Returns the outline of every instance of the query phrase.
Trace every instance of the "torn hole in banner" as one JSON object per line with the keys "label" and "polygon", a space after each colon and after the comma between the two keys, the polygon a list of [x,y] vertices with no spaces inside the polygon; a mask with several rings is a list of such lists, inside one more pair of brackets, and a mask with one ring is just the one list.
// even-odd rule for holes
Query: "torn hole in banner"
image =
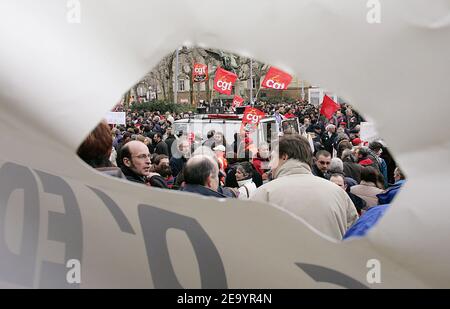
{"label": "torn hole in banner", "polygon": [[[183,188],[186,184],[184,168],[188,160],[198,154],[209,154],[217,162],[219,174],[216,186],[210,186],[205,179],[201,185],[230,197],[246,198],[251,197],[250,191],[243,192],[241,184],[250,177],[257,188],[274,179],[273,151],[277,149],[280,139],[292,135],[300,135],[308,141],[312,157],[311,168],[313,174],[333,182],[346,191],[360,215],[379,204],[390,204],[398,190],[389,191],[389,186],[405,179],[376,129],[374,121],[365,117],[339,96],[270,65],[253,59],[218,49],[183,46],[166,56],[147,74],[122,96],[121,100],[105,117],[104,121],[91,133],[78,150],[78,155],[92,167],[111,176],[119,177],[150,186],[170,190]],[[244,166],[250,166],[247,172]]]}

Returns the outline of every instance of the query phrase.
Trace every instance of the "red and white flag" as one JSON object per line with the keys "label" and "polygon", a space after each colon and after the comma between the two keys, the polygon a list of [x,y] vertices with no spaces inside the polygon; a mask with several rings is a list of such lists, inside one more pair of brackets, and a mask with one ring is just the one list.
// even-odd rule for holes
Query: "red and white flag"
{"label": "red and white flag", "polygon": [[194,63],[193,76],[193,81],[196,82],[205,82],[208,78],[208,66],[204,64],[200,64],[196,63],[195,65]]}
{"label": "red and white flag", "polygon": [[234,73],[225,70],[221,68],[218,68],[216,72],[214,83],[214,89],[220,93],[223,94],[227,95],[231,95],[233,85],[237,79],[237,75]]}
{"label": "red and white flag", "polygon": [[292,80],[292,76],[287,73],[280,70],[274,67],[271,67],[267,73],[263,82],[262,85],[263,88],[270,88],[279,90],[283,90],[287,89]]}
{"label": "red and white flag", "polygon": [[250,133],[255,131],[256,130],[259,123],[262,118],[265,117],[265,113],[262,111],[253,107],[247,106],[245,109],[244,115],[242,120],[241,129],[241,135],[243,135],[246,133]]}
{"label": "red and white flag", "polygon": [[242,97],[235,95],[234,100],[233,98],[232,108],[235,109],[238,107],[242,106],[242,105],[244,101],[244,99]]}

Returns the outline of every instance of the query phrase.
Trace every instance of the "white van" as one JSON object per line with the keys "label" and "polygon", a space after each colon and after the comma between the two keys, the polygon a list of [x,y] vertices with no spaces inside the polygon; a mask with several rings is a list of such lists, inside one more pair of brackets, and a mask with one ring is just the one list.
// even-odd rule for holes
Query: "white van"
{"label": "white van", "polygon": [[[207,140],[207,135],[212,129],[216,132],[223,132],[227,145],[231,145],[235,139],[235,134],[239,134],[241,126],[243,115],[229,114],[202,114],[192,116],[191,118],[178,120],[174,122],[172,131],[177,135],[190,135],[194,134],[196,139],[201,139],[203,142]],[[300,132],[300,126],[298,118],[294,118],[283,120],[280,125],[274,117],[267,117],[262,119],[258,125],[257,130],[250,135],[251,138],[254,144],[258,145],[262,143],[267,143],[270,145],[278,140],[279,136],[282,136],[286,130],[292,130],[298,133]]]}

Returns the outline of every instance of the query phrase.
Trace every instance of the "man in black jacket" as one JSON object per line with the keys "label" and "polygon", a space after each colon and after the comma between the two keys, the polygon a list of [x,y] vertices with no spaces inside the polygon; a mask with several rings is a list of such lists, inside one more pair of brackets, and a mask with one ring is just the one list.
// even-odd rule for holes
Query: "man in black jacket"
{"label": "man in black jacket", "polygon": [[337,137],[336,128],[337,127],[332,124],[328,124],[330,125],[327,125],[324,133],[322,137],[322,143],[324,146],[325,150],[327,150],[331,155],[333,152],[333,146],[335,142]]}
{"label": "man in black jacket", "polygon": [[316,176],[326,179],[328,179],[328,175],[327,174],[330,167],[331,161],[331,155],[328,151],[324,150],[321,150],[316,153],[314,160],[314,163],[312,167],[312,173]]}
{"label": "man in black jacket", "polygon": [[166,131],[167,137],[164,142],[167,144],[168,148],[168,153],[169,160],[172,156],[172,147],[173,143],[176,139],[172,132],[172,128],[170,126]]}
{"label": "man in black jacket", "polygon": [[126,144],[120,149],[118,159],[117,161],[121,169],[127,180],[138,183],[145,184],[146,182],[146,178],[150,173],[151,162],[150,159],[150,154],[147,146],[143,143],[139,141],[131,141]]}
{"label": "man in black jacket", "polygon": [[162,134],[160,133],[155,133],[154,137],[154,141],[156,145],[155,149],[155,153],[160,155],[163,154],[169,156],[169,153],[168,146],[162,139]]}

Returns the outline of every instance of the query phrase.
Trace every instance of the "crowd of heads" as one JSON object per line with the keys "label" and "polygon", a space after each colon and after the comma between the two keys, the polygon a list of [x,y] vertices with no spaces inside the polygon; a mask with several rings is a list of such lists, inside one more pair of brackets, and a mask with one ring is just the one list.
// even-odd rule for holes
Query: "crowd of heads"
{"label": "crowd of heads", "polygon": [[[258,107],[269,116],[282,119],[298,118],[300,125],[299,130],[287,131],[273,143],[262,142],[256,145],[252,144],[250,137],[236,132],[234,142],[229,144],[222,131],[209,130],[203,139],[188,135],[176,135],[172,128],[175,121],[187,117],[183,114],[151,112],[135,112],[127,111],[126,125],[113,127],[103,122],[96,127],[85,140],[78,150],[79,157],[92,167],[104,171],[119,170],[123,179],[163,189],[181,190],[214,197],[233,198],[250,198],[253,191],[265,184],[278,178],[285,163],[294,161],[302,164],[314,175],[332,182],[348,193],[360,213],[378,203],[357,192],[363,186],[372,186],[382,191],[388,189],[389,185],[405,179],[403,172],[399,169],[382,141],[374,141],[366,143],[360,139],[360,124],[363,119],[352,107],[346,104],[329,119],[319,116],[319,108],[303,102],[292,104],[268,104],[260,101]],[[236,143],[238,137],[242,138],[242,144]],[[243,152],[245,156],[239,156],[239,152]]]}

